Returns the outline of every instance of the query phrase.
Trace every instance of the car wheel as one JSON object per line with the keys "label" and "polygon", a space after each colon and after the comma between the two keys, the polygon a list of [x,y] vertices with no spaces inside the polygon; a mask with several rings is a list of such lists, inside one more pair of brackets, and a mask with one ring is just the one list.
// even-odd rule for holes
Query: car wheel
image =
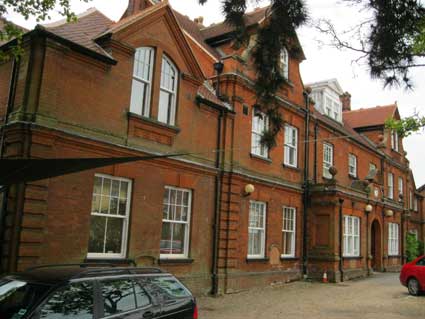
{"label": "car wheel", "polygon": [[419,283],[417,279],[413,278],[410,278],[408,282],[408,290],[409,294],[413,296],[417,296],[419,293]]}

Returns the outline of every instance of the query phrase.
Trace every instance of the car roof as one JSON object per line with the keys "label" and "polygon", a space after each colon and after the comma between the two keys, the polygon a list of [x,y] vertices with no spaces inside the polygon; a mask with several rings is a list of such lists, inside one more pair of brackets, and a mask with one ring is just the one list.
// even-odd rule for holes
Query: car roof
{"label": "car roof", "polygon": [[30,268],[22,272],[11,274],[8,278],[13,279],[48,285],[55,285],[75,279],[94,277],[131,275],[140,274],[140,275],[155,274],[169,275],[161,270],[160,268],[148,267],[114,267],[108,266],[106,267],[78,265],[48,265]]}

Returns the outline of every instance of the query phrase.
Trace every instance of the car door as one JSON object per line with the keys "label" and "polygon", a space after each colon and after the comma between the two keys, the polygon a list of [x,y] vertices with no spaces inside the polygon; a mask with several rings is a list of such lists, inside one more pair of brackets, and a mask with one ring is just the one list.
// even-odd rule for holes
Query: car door
{"label": "car door", "polygon": [[122,278],[120,279],[109,279],[100,281],[100,297],[101,301],[100,318],[107,318],[111,317],[119,319],[149,319],[157,317],[161,307],[154,305],[151,298],[137,281],[129,278]]}
{"label": "car door", "polygon": [[425,257],[422,258],[416,262],[416,267],[415,265],[417,277],[418,281],[419,280],[422,290],[425,290]]}
{"label": "car door", "polygon": [[142,285],[146,287],[152,295],[154,295],[156,299],[161,306],[160,319],[192,319],[194,310],[194,300],[189,290],[186,289],[177,279],[170,275],[161,275],[159,276],[149,276],[142,279]]}
{"label": "car door", "polygon": [[68,284],[53,291],[39,307],[35,311],[31,316],[31,319],[76,319],[74,318],[83,319],[94,319],[94,282],[90,281],[85,282],[79,282]]}

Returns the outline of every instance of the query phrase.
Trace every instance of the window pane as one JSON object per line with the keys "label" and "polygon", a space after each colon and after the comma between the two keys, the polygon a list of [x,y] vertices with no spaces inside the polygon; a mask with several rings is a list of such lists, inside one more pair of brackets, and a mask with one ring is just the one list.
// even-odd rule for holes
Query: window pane
{"label": "window pane", "polygon": [[161,290],[164,293],[170,295],[174,297],[185,297],[190,296],[190,294],[186,288],[175,279],[171,277],[163,276],[159,277],[154,277],[150,278],[151,283]]}
{"label": "window pane", "polygon": [[169,122],[169,117],[172,100],[171,102],[171,94],[167,92],[161,90],[160,93],[159,107],[158,114],[158,121],[165,123],[172,124],[170,123]]}
{"label": "window pane", "polygon": [[163,223],[162,226],[162,234],[160,244],[160,254],[169,254],[172,252],[172,248],[171,241],[172,237],[171,230],[172,230],[171,225],[170,223]]}
{"label": "window pane", "polygon": [[146,292],[145,291],[138,283],[134,282],[134,286],[135,288],[137,308],[145,307],[149,305],[150,303],[150,299]]}
{"label": "window pane", "polygon": [[89,319],[93,318],[93,289],[92,284],[87,282],[88,283],[83,283],[73,284],[55,293],[47,302],[43,307],[41,311],[41,318],[52,319]]}
{"label": "window pane", "polygon": [[133,286],[133,282],[129,280],[116,280],[112,281],[102,282],[102,294],[104,301],[104,312],[105,316],[113,315],[132,310],[136,308],[135,300],[135,296]]}
{"label": "window pane", "polygon": [[124,181],[121,181],[120,194],[120,198],[125,199],[127,199],[128,195],[128,191],[129,183]]}
{"label": "window pane", "polygon": [[109,254],[114,253],[112,254],[117,254],[121,253],[122,244],[123,224],[124,220],[121,218],[107,218],[107,226],[106,239],[105,252]]}
{"label": "window pane", "polygon": [[101,194],[102,182],[102,178],[97,176],[96,176],[94,180],[94,189],[93,193],[96,194]]}
{"label": "window pane", "polygon": [[124,199],[119,199],[119,206],[118,210],[119,208],[118,214],[123,216],[127,214],[126,209],[127,205],[127,201]]}
{"label": "window pane", "polygon": [[103,179],[103,184],[102,193],[103,195],[110,196],[111,184],[111,180],[106,178]]}
{"label": "window pane", "polygon": [[173,224],[173,231],[172,250],[171,254],[183,254],[184,252],[185,232],[186,225],[184,224]]}
{"label": "window pane", "polygon": [[92,204],[92,212],[95,213],[100,213],[100,200],[101,196],[99,195],[93,195]]}
{"label": "window pane", "polygon": [[107,217],[95,216],[91,216],[90,229],[89,244],[88,251],[91,253],[103,253],[104,251],[104,238],[106,226],[106,221]]}
{"label": "window pane", "polygon": [[249,229],[249,249],[248,254],[251,255],[260,255],[261,253],[261,244],[262,246],[261,239],[261,230],[255,229]]}

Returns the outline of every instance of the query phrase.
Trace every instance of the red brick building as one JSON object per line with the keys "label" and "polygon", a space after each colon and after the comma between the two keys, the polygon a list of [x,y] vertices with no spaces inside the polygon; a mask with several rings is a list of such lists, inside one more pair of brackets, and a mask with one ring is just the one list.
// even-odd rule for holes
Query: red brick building
{"label": "red brick building", "polygon": [[[319,279],[325,271],[335,281],[367,275],[372,271],[397,270],[404,261],[404,233],[417,227],[419,238],[424,238],[423,190],[416,191],[411,171],[399,138],[384,128],[387,117],[399,117],[396,105],[351,111],[350,96],[333,80],[312,84],[312,93],[308,96],[298,67],[305,58],[297,38],[292,42],[299,50],[282,51],[282,71],[288,81],[276,96],[285,125],[277,140],[277,147],[268,150],[258,142],[269,120],[254,108],[256,101],[253,85],[255,75],[250,56],[251,44],[236,51],[232,45],[232,29],[223,23],[204,28],[201,18],[194,21],[175,11],[166,2],[131,1],[122,19],[114,23],[94,8],[81,15],[77,23],[60,22],[36,28],[24,35],[24,54],[20,60],[10,60],[0,65],[0,120],[2,124],[1,156],[5,158],[66,158],[117,157],[182,153],[179,157],[117,165],[9,187],[3,201],[0,233],[2,237],[1,261],[2,271],[12,271],[36,264],[104,261],[145,265],[157,264],[176,274],[198,293],[235,291],[251,287],[300,279],[303,275]],[[253,35],[267,17],[267,7],[246,15],[246,22]],[[218,78],[213,65],[221,60],[224,65],[223,73]],[[7,50],[10,44],[4,44],[1,50]],[[415,197],[419,200],[416,214]]]}

